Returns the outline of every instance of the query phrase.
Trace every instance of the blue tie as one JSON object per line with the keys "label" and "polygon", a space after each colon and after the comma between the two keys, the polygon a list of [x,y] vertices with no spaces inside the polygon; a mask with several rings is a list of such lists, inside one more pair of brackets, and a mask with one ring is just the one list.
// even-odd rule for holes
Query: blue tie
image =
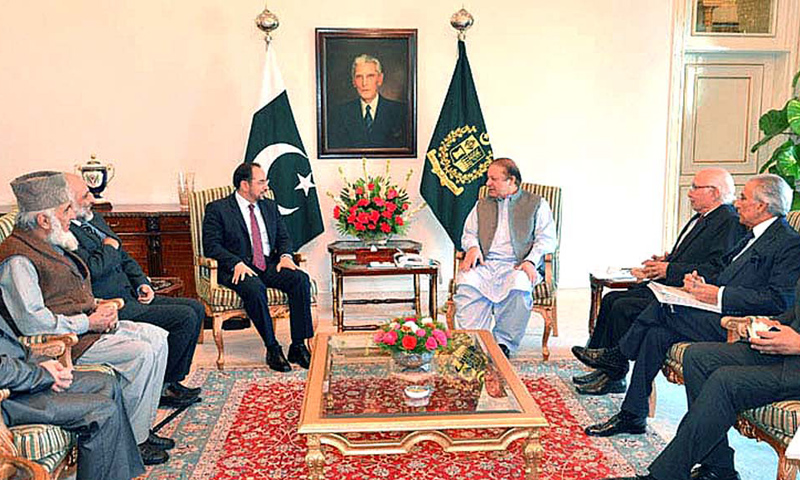
{"label": "blue tie", "polygon": [[371,113],[371,106],[367,104],[366,109],[366,113],[364,117],[365,125],[367,130],[370,131],[374,121],[373,117]]}

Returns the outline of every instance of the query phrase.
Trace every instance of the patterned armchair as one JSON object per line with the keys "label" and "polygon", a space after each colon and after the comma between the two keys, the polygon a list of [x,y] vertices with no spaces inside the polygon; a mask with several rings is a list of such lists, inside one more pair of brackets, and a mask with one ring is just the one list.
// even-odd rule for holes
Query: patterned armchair
{"label": "patterned armchair", "polygon": [[[0,457],[5,456],[20,458],[31,461],[44,468],[50,479],[68,477],[73,473],[77,458],[75,435],[56,426],[47,424],[39,424],[21,425],[8,428],[0,415]],[[40,335],[19,337],[20,342],[30,347],[36,354],[58,359],[64,366],[72,366],[70,348],[79,340],[74,333],[64,335]],[[0,244],[10,234],[13,229],[17,211],[13,210],[0,218]],[[80,370],[97,370],[114,376],[114,371],[108,367],[100,365],[76,367]],[[9,397],[10,391],[6,389],[0,389],[0,402]],[[0,474],[4,465],[0,459]],[[35,472],[39,473],[39,469],[35,468]]]}
{"label": "patterned armchair", "polygon": [[[533,306],[532,310],[542,315],[545,323],[542,341],[542,352],[544,360],[549,359],[550,353],[548,343],[550,335],[558,337],[557,308],[557,294],[559,267],[562,204],[560,187],[549,186],[529,183],[521,183],[521,189],[530,193],[536,194],[546,199],[551,208],[559,242],[554,252],[545,256],[544,262],[545,268],[545,276],[544,281],[535,286],[533,293]],[[454,276],[450,286],[446,315],[449,328],[454,328],[455,306],[453,299],[455,292],[455,280],[459,261],[463,258],[464,252],[456,252],[454,260]],[[487,194],[487,189],[484,185],[479,192],[479,198],[484,198]]]}
{"label": "patterned armchair", "polygon": [[[790,441],[797,431],[800,414],[800,399],[776,402],[763,407],[743,411],[739,414],[735,428],[744,436],[765,442],[773,448],[778,456],[778,463],[777,480],[792,480],[796,478],[798,462],[786,458],[785,451]],[[673,383],[684,384],[682,363],[685,351],[691,343],[684,342],[672,346],[667,355],[662,371],[668,380]],[[747,335],[746,326],[749,322],[751,317],[723,317],[721,321],[722,325],[728,332],[728,342],[734,342]],[[788,223],[796,230],[800,231],[800,211],[791,211],[787,216]]]}
{"label": "patterned armchair", "polygon": [[[202,237],[202,226],[206,205],[212,201],[229,196],[234,190],[234,186],[228,186],[190,192],[189,204],[192,244],[195,257],[194,261],[196,290],[199,298],[206,308],[206,314],[213,317],[213,335],[218,351],[217,366],[221,371],[224,367],[223,322],[231,318],[247,316],[242,301],[234,291],[218,283],[217,278],[217,261],[203,256]],[[288,313],[288,298],[286,294],[276,289],[267,289],[268,301],[273,322],[273,327],[278,317],[285,317]],[[317,285],[315,280],[311,279],[312,312],[315,328],[317,316],[316,309]],[[299,265],[304,262],[302,255],[295,254],[295,262]],[[268,197],[273,199],[272,192],[268,190]]]}

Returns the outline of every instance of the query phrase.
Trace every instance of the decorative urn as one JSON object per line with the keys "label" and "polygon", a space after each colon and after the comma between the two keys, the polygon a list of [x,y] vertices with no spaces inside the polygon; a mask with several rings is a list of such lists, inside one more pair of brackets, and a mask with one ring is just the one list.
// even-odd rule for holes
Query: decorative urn
{"label": "decorative urn", "polygon": [[96,159],[96,155],[92,153],[91,159],[82,165],[78,164],[75,165],[76,172],[78,172],[84,180],[92,194],[98,198],[102,198],[102,193],[113,178],[115,174],[114,168],[111,163],[103,164]]}

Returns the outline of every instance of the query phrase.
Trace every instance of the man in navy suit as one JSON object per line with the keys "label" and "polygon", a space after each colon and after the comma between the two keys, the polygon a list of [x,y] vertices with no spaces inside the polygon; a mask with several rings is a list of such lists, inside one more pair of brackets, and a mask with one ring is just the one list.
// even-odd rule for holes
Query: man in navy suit
{"label": "man in navy suit", "polygon": [[783,179],[773,174],[761,174],[748,181],[735,204],[740,217],[740,222],[751,230],[722,260],[725,267],[718,275],[706,279],[693,272],[684,277],[684,289],[699,301],[719,308],[722,314],[696,308],[651,303],[636,320],[617,347],[588,351],[582,360],[591,367],[605,370],[613,379],[628,369],[628,360],[636,360],[628,389],[620,412],[605,422],[587,427],[586,434],[596,436],[609,436],[621,433],[644,434],[652,383],[659,371],[669,349],[673,344],[684,341],[701,342],[726,342],[726,332],[719,323],[723,315],[777,315],[793,305],[795,298],[794,286],[800,276],[800,236],[789,226],[784,217],[791,205],[792,191]]}
{"label": "man in navy suit", "polygon": [[[238,190],[228,197],[207,204],[203,225],[203,248],[206,256],[218,260],[218,281],[235,291],[242,298],[246,312],[255,325],[267,349],[266,362],[273,370],[284,372],[292,370],[289,361],[307,369],[310,362],[310,354],[305,345],[305,339],[313,337],[313,329],[310,305],[310,280],[307,274],[299,269],[293,260],[291,239],[274,201],[264,198],[267,188],[266,172],[255,162],[239,164],[233,175],[233,184]],[[289,300],[291,339],[287,360],[274,334],[266,292],[266,288],[275,288],[287,293]]]}
{"label": "man in navy suit", "polygon": [[406,146],[408,142],[406,132],[407,108],[406,104],[388,99],[379,94],[379,89],[383,83],[384,77],[381,64],[377,58],[364,54],[354,58],[351,70],[353,85],[360,97],[332,108],[327,123],[327,139],[329,148],[397,148]]}
{"label": "man in navy suit", "polygon": [[[662,256],[654,256],[643,264],[642,268],[633,269],[632,273],[641,280],[654,280],[667,285],[678,287],[683,284],[684,275],[696,270],[703,276],[713,275],[719,259],[734,247],[746,233],[746,228],[741,224],[733,205],[735,188],[733,178],[725,169],[715,167],[701,170],[696,173],[687,195],[692,208],[696,213],[682,229],[671,252]],[[645,283],[626,290],[612,291],[603,297],[594,330],[586,347],[576,346],[571,349],[579,360],[587,349],[609,348],[616,346],[638,316],[656,298]],[[612,379],[601,370],[595,370],[588,374],[573,378],[579,394],[602,395],[608,393],[624,393],[626,388],[625,377]]]}

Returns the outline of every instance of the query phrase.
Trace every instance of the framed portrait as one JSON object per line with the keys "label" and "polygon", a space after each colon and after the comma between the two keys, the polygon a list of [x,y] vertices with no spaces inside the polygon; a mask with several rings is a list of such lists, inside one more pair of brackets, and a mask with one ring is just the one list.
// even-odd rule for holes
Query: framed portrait
{"label": "framed portrait", "polygon": [[415,157],[417,152],[417,92],[416,29],[327,29],[317,28],[316,33],[317,120],[318,158],[393,157]]}

